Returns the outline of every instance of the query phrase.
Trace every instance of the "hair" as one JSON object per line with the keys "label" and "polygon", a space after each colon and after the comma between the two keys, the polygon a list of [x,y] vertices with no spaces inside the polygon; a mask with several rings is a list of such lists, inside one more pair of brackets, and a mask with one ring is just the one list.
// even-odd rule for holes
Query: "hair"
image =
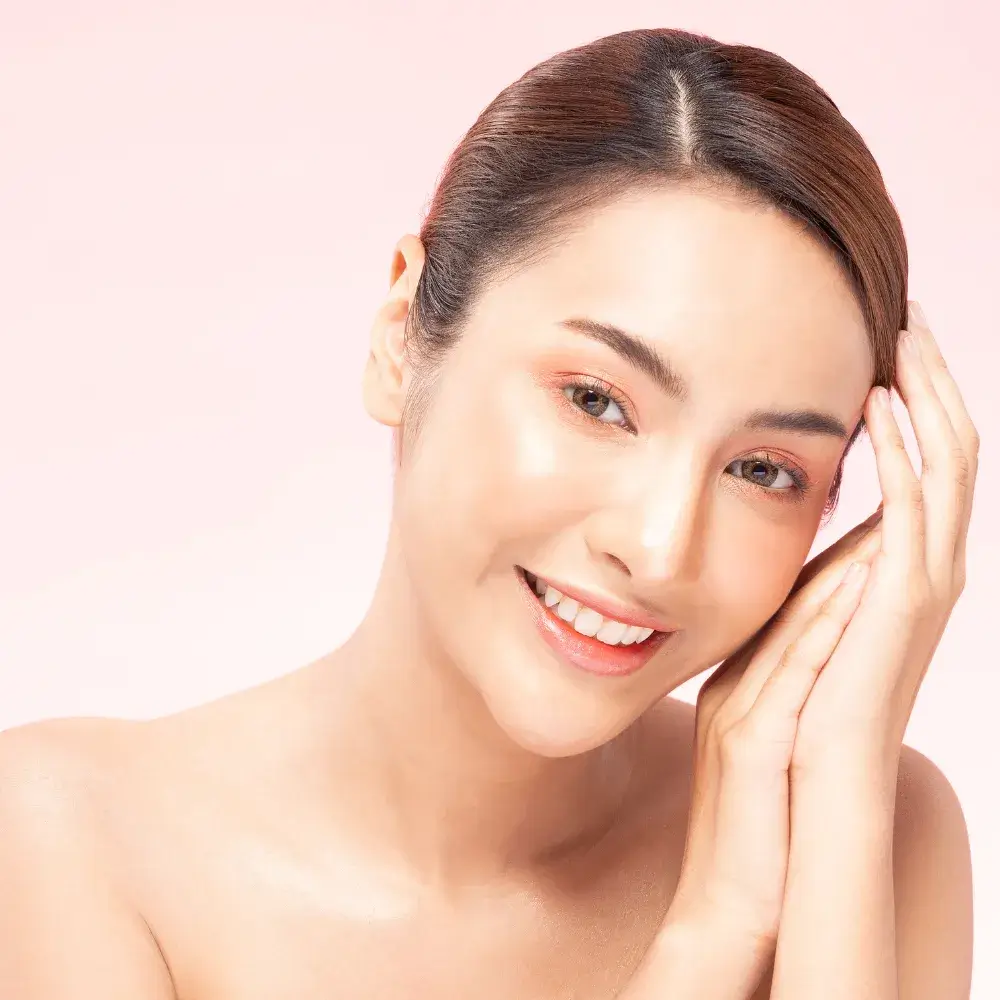
{"label": "hair", "polygon": [[[817,82],[782,58],[762,48],[722,43],[704,35],[669,29],[642,29],[615,34],[551,56],[506,88],[485,108],[447,160],[420,228],[425,260],[406,329],[407,352],[415,375],[404,412],[403,431],[410,439],[428,406],[431,388],[442,362],[486,287],[537,261],[590,212],[632,191],[681,184],[732,192],[752,202],[774,206],[814,235],[833,253],[856,296],[869,337],[874,385],[892,386],[896,341],[906,317],[908,256],[902,226],[877,165],[863,139]],[[840,461],[825,513],[832,513],[839,496],[844,461]],[[863,430],[863,418],[850,436],[845,456]]]}

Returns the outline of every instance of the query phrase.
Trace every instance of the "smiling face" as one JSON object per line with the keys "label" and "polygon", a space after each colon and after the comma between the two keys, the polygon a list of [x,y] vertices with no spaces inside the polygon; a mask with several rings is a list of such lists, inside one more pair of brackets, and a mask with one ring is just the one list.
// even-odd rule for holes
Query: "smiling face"
{"label": "smiling face", "polygon": [[[770,617],[787,595],[811,547],[839,461],[871,384],[871,362],[863,317],[831,253],[779,212],[716,193],[674,189],[633,194],[602,208],[542,260],[486,290],[442,367],[415,447],[406,452],[395,485],[393,544],[399,546],[410,597],[440,663],[459,671],[479,690],[496,722],[518,743],[548,757],[582,752],[613,738],[671,689],[730,654]],[[574,619],[583,632],[600,629],[596,638],[579,637],[556,617],[573,618],[573,604],[546,606],[526,587],[522,570],[556,586],[549,603],[569,591],[607,614]],[[613,617],[671,632],[621,650],[599,642],[621,635]],[[370,410],[392,424],[388,374],[371,369],[366,390]]]}

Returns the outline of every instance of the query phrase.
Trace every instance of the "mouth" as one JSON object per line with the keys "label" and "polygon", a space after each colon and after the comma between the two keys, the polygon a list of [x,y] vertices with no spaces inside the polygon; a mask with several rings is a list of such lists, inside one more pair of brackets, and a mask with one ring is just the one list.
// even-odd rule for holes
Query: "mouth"
{"label": "mouth", "polygon": [[676,631],[658,630],[609,618],[574,599],[563,594],[547,582],[519,566],[517,573],[534,622],[545,642],[560,660],[589,673],[607,676],[625,676],[640,670]]}

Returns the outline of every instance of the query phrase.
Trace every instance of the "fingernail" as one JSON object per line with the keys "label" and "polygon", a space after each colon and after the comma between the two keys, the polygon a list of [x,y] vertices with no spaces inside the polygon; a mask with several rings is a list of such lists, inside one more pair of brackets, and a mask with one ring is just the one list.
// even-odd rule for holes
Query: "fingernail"
{"label": "fingernail", "polygon": [[890,399],[888,391],[884,386],[877,386],[874,390],[874,402],[877,407],[886,411],[890,409]]}
{"label": "fingernail", "polygon": [[927,326],[926,316],[920,304],[915,300],[911,300],[910,305],[910,312],[915,321],[923,326]]}
{"label": "fingernail", "polygon": [[901,342],[904,349],[914,360],[921,360],[921,354],[916,334],[912,330],[902,331]]}

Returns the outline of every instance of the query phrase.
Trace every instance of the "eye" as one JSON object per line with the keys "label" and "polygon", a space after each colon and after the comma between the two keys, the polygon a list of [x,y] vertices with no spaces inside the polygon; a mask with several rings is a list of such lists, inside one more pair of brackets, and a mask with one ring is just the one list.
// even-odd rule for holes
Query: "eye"
{"label": "eye", "polygon": [[568,399],[579,409],[600,422],[614,425],[627,426],[628,421],[618,403],[608,394],[586,385],[572,385],[564,388],[564,392]]}
{"label": "eye", "polygon": [[779,492],[791,489],[801,489],[803,485],[801,475],[781,464],[757,457],[733,461],[726,470],[741,479],[770,491]]}

